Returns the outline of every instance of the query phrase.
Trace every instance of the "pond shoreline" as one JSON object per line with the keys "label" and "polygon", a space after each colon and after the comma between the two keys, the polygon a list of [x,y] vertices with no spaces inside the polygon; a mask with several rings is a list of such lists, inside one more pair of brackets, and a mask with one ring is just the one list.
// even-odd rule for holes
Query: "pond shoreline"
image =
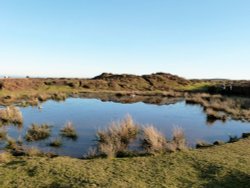
{"label": "pond shoreline", "polygon": [[[24,126],[7,126],[11,137],[17,139],[21,138],[26,139],[26,133],[31,125],[35,124],[39,125],[46,124],[51,128],[51,136],[47,139],[43,141],[30,142],[24,143],[30,146],[41,147],[45,152],[50,150],[62,155],[76,156],[78,157],[86,153],[88,148],[95,144],[94,140],[97,131],[104,128],[114,121],[118,121],[129,112],[135,118],[137,123],[143,126],[150,124],[155,125],[170,140],[172,136],[171,133],[173,128],[177,125],[185,129],[185,133],[188,137],[188,147],[195,147],[197,141],[203,141],[204,147],[209,146],[216,141],[221,142],[227,142],[230,136],[239,138],[242,133],[250,132],[250,126],[246,123],[229,119],[225,122],[218,120],[215,122],[206,122],[206,116],[202,110],[202,107],[195,105],[195,106],[187,104],[182,99],[174,100],[164,100],[164,104],[160,105],[150,104],[146,102],[128,101],[121,103],[114,101],[110,95],[107,95],[108,98],[96,99],[97,96],[90,95],[88,98],[69,98],[62,102],[50,100],[40,104],[42,108],[36,107],[24,107],[20,108],[23,113]],[[59,135],[60,131],[68,122],[75,124],[76,133],[80,136],[74,141],[63,138]],[[80,152],[72,152],[68,149],[72,146]],[[59,147],[51,147],[51,143],[58,142]],[[82,97],[88,97],[84,94]],[[119,98],[124,97],[119,95]],[[80,114],[83,114],[82,119]]]}

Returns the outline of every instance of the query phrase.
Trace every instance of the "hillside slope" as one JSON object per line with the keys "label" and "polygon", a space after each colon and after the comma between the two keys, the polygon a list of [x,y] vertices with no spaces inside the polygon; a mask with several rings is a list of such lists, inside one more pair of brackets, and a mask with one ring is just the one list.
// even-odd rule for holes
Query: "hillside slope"
{"label": "hillside slope", "polygon": [[13,79],[1,79],[0,84],[0,89],[10,90],[11,91],[25,89],[36,89],[40,87],[48,85],[51,86],[67,86],[76,88],[80,88],[100,90],[135,90],[139,91],[144,90],[142,91],[148,90],[146,91],[155,90],[167,90],[174,89],[178,87],[188,85],[189,81],[183,78],[174,75],[163,73],[159,73],[148,75],[139,76],[126,74],[119,75],[107,73],[104,73],[92,79],[87,79],[53,78],[46,78],[42,79],[38,78]]}

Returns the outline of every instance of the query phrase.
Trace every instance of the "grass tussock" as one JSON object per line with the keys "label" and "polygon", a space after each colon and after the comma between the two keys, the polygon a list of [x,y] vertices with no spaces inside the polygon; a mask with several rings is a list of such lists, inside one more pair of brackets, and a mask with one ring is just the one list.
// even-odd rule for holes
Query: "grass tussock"
{"label": "grass tussock", "polygon": [[6,140],[6,148],[11,150],[15,150],[19,148],[19,146],[15,139],[10,137],[7,137]]}
{"label": "grass tussock", "polygon": [[173,143],[176,147],[177,150],[186,150],[187,148],[186,138],[184,132],[184,130],[180,127],[175,127],[173,130]]}
{"label": "grass tussock", "polygon": [[9,137],[7,137],[6,144],[5,148],[14,156],[21,156],[25,155],[25,150],[23,146],[21,145],[23,144],[21,144],[13,138]]}
{"label": "grass tussock", "polygon": [[156,129],[156,128],[152,126],[148,126],[148,127],[143,128],[142,143],[142,148],[145,149],[146,152],[150,154],[162,153],[166,151],[167,141],[163,134]]}
{"label": "grass tussock", "polygon": [[7,136],[7,132],[6,129],[2,129],[1,127],[0,132],[0,141],[5,140],[6,140]]}
{"label": "grass tussock", "polygon": [[186,140],[185,135],[183,129],[179,127],[175,127],[173,130],[173,139],[172,141],[168,141],[165,136],[154,127],[152,126],[148,126],[143,129],[143,132],[141,140],[141,144],[143,149],[149,154],[156,154],[168,152],[174,152],[178,150],[186,150],[187,148]]}
{"label": "grass tussock", "polygon": [[230,117],[233,119],[250,121],[250,100],[246,98],[232,98],[219,95],[212,95],[204,93],[200,93],[196,94],[189,94],[185,95],[186,101],[187,103],[192,104],[199,104],[204,107],[204,111],[206,112],[208,116],[208,120],[216,120],[218,119],[224,121],[228,118],[226,117]]}
{"label": "grass tussock", "polygon": [[63,128],[61,130],[61,135],[68,138],[76,139],[77,137],[77,133],[74,126],[72,122],[67,122]]}
{"label": "grass tussock", "polygon": [[4,109],[1,109],[0,112],[0,120],[4,122],[10,123],[21,124],[23,121],[23,119],[21,111],[20,112],[19,108],[13,106],[9,106]]}
{"label": "grass tussock", "polygon": [[127,115],[123,120],[115,122],[112,122],[108,128],[104,130],[98,130],[97,135],[98,149],[100,153],[105,155],[109,158],[111,158],[115,157],[120,153],[126,152],[128,149],[129,144],[136,139],[138,132],[138,127],[134,122],[131,116]]}
{"label": "grass tussock", "polygon": [[[186,140],[183,129],[177,126],[173,131],[173,140],[168,141],[162,133],[160,132],[153,126],[142,127],[135,124],[131,116],[127,115],[122,121],[112,122],[108,128],[103,130],[99,130],[97,133],[97,151],[91,150],[88,158],[92,158],[97,155],[100,156],[105,156],[109,158],[119,157],[126,156],[133,156],[139,154],[147,155],[149,154],[153,155],[161,153],[172,152],[179,150],[186,150],[187,148]],[[138,145],[137,141],[140,141],[140,146],[139,150],[133,151],[129,151],[129,146],[134,143],[134,144]]]}
{"label": "grass tussock", "polygon": [[99,156],[98,153],[97,148],[93,147],[91,147],[83,157],[85,159],[93,159],[98,157]]}
{"label": "grass tussock", "polygon": [[31,157],[38,156],[42,156],[43,154],[38,148],[34,147],[28,147],[30,148],[25,148],[25,152],[24,150],[25,154],[26,155]]}
{"label": "grass tussock", "polygon": [[0,155],[0,163],[7,163],[11,161],[12,157],[12,156],[9,152],[3,151],[5,152],[1,152]]}
{"label": "grass tussock", "polygon": [[51,133],[51,129],[49,125],[45,124],[40,125],[34,124],[32,124],[30,128],[28,130],[26,134],[25,139],[28,141],[34,141],[48,138],[49,137]]}
{"label": "grass tussock", "polygon": [[33,147],[28,147],[21,144],[23,143],[19,141],[21,140],[16,140],[10,137],[8,137],[6,143],[6,147],[7,151],[11,153],[14,156],[28,156],[32,157],[37,156],[45,156],[46,154],[41,151],[36,147],[32,146]]}
{"label": "grass tussock", "polygon": [[60,138],[56,138],[52,140],[49,144],[49,146],[54,147],[60,147],[62,144],[62,142]]}

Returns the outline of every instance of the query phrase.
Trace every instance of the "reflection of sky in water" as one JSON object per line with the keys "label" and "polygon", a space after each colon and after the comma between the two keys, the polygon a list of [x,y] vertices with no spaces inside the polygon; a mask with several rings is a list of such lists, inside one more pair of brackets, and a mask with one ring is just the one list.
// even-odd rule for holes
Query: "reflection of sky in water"
{"label": "reflection of sky in water", "polygon": [[[22,129],[13,128],[13,126],[8,126],[9,135],[16,138],[25,135],[28,126],[33,123],[47,123],[53,125],[52,131],[53,129],[52,135],[49,139],[41,141],[30,143],[29,144],[40,146],[47,151],[53,151],[60,154],[81,157],[94,142],[96,129],[106,127],[109,122],[123,118],[126,114],[130,114],[134,119],[137,122],[144,125],[148,125],[152,124],[165,134],[167,138],[170,138],[173,127],[178,126],[182,127],[184,130],[189,144],[192,145],[198,140],[204,140],[212,142],[216,140],[228,140],[229,135],[234,135],[241,136],[242,132],[250,132],[250,123],[243,123],[239,121],[228,121],[225,123],[218,121],[211,125],[206,124],[206,116],[203,112],[201,107],[197,105],[186,105],[185,102],[179,102],[175,104],[158,106],[158,105],[140,103],[128,104],[123,104],[111,102],[104,102],[94,99],[75,99],[71,98],[63,102],[47,101],[41,106],[44,108],[40,111],[35,107],[31,107],[21,108],[24,119],[24,125]],[[51,139],[59,136],[59,131],[67,121],[72,121],[74,124],[78,134],[79,138],[75,141],[64,139],[62,147],[57,149],[49,147],[47,145]]]}

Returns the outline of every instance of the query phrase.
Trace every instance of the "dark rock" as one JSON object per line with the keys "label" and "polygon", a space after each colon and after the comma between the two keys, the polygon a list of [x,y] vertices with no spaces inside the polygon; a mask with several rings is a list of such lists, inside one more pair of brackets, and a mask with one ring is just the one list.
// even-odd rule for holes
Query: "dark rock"
{"label": "dark rock", "polygon": [[198,143],[196,144],[196,148],[207,148],[212,146],[214,145],[204,142],[200,143]]}
{"label": "dark rock", "polygon": [[212,144],[215,145],[222,145],[226,143],[222,141],[221,141],[216,141]]}
{"label": "dark rock", "polygon": [[250,133],[243,133],[242,136],[242,138],[246,138],[250,137]]}

